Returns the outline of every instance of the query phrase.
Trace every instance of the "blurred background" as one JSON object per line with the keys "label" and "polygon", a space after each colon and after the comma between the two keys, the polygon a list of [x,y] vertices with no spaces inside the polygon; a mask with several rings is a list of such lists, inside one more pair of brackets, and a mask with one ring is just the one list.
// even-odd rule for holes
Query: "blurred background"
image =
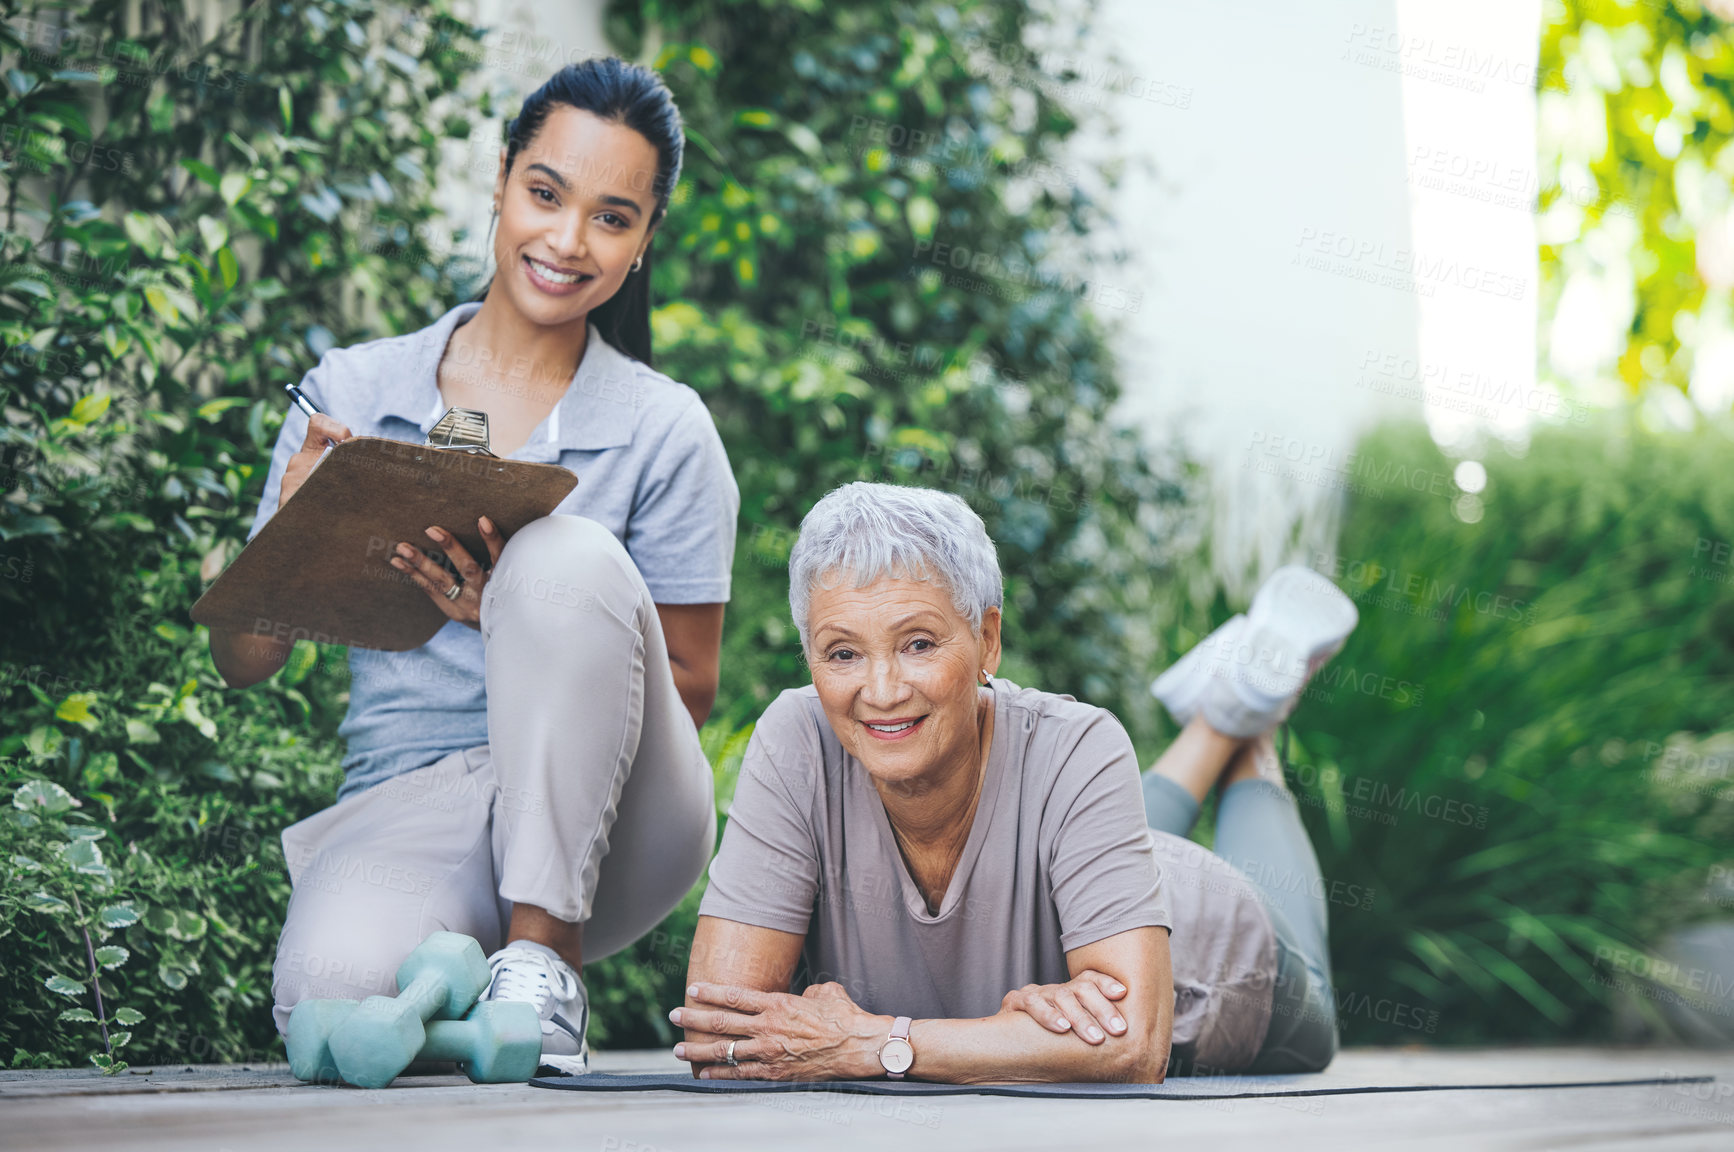
{"label": "blurred background", "polygon": [[[998,540],[1007,581],[1008,677],[1114,709],[1149,762],[1174,733],[1147,684],[1285,562],[1319,569],[1357,600],[1362,624],[1296,713],[1288,772],[1333,889],[1332,942],[1345,1044],[1734,1039],[1734,454],[1734,50],[1731,0],[1353,0],[1208,6],[1172,0],[646,0],[392,4],[0,0],[0,171],[6,196],[0,250],[0,1067],[278,1060],[270,1013],[270,959],[289,887],[277,833],[333,799],[349,673],[343,649],[303,643],[279,675],[243,693],[224,689],[187,609],[245,541],[285,405],[282,393],[331,348],[422,328],[487,280],[487,211],[504,121],[560,65],[611,51],[660,69],[683,109],[689,148],[655,268],[657,367],[701,392],[726,442],[744,499],[717,706],[704,735],[724,813],[753,718],[779,690],[806,682],[786,604],[787,550],[804,511],[834,485],[858,478],[941,487],[966,497]],[[588,967],[593,1045],[668,1044],[698,893],[631,951]]]}

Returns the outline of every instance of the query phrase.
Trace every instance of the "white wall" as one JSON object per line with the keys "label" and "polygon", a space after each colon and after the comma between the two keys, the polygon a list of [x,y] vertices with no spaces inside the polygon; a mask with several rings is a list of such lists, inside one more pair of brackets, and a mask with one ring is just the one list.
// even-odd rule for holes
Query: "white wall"
{"label": "white wall", "polygon": [[456,246],[465,254],[492,262],[487,237],[503,124],[518,111],[523,99],[566,64],[613,52],[603,36],[602,0],[472,0],[456,7],[459,17],[489,29],[482,42],[481,86],[493,93],[494,118],[476,118],[469,141],[448,141],[434,197],[452,234],[464,228],[470,235]]}
{"label": "white wall", "polygon": [[[1123,359],[1124,415],[1157,439],[1179,432],[1213,471],[1216,574],[1242,598],[1274,566],[1332,550],[1342,490],[1369,461],[1352,456],[1359,433],[1382,418],[1422,416],[1426,373],[1444,361],[1533,377],[1533,349],[1517,333],[1533,332],[1534,246],[1526,209],[1498,216],[1471,195],[1417,191],[1423,167],[1453,149],[1534,169],[1532,96],[1523,84],[1490,79],[1513,68],[1490,57],[1526,50],[1532,79],[1537,20],[1532,0],[1462,4],[1450,20],[1446,0],[1398,6],[1397,0],[1312,0],[1304,6],[1267,0],[1227,6],[1180,0],[1104,0],[1101,50],[1117,50],[1127,80],[1103,85],[1102,114],[1088,118],[1077,154],[1082,162],[1128,159],[1127,177],[1109,199],[1132,263],[1116,273],[1146,287],[1141,308],[1124,319],[1116,346]],[[1522,299],[1493,298],[1484,288],[1526,277]]]}

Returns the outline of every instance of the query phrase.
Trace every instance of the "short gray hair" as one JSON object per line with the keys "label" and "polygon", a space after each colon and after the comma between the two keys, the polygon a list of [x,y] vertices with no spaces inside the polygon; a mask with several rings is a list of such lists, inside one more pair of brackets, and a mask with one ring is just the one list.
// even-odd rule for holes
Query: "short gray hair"
{"label": "short gray hair", "polygon": [[790,609],[804,652],[809,651],[808,615],[812,590],[826,574],[835,571],[853,580],[853,587],[864,587],[886,576],[910,579],[936,579],[947,588],[954,605],[978,636],[985,609],[1003,607],[1003,587],[996,549],[979,515],[959,496],[927,488],[857,481],[828,492],[804,517],[789,559]]}

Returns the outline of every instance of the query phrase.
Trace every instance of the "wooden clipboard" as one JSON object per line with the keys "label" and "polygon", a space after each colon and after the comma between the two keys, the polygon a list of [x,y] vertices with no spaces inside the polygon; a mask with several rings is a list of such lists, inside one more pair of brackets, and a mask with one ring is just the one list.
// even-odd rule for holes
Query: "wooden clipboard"
{"label": "wooden clipboard", "polygon": [[452,534],[485,569],[490,560],[476,523],[485,514],[507,540],[528,522],[549,514],[577,484],[577,476],[559,465],[501,459],[486,453],[373,437],[355,437],[333,446],[289,499],[268,521],[191,608],[191,619],[210,628],[392,651],[411,650],[427,642],[449,619],[410,577],[389,564],[397,542],[406,541],[440,559],[444,553],[424,534],[427,526],[440,526]]}

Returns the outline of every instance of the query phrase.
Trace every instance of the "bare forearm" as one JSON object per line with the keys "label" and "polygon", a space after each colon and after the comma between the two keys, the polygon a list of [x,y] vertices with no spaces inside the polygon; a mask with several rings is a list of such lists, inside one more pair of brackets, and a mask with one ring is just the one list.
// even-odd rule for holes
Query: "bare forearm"
{"label": "bare forearm", "polygon": [[1101,1043],[1093,1046],[1072,1033],[1058,1034],[1047,1030],[1028,1014],[1014,1010],[979,1019],[921,1019],[913,1022],[909,1038],[917,1056],[909,1074],[913,1078],[943,1083],[1162,1082],[1167,1066],[1172,1021],[1163,1020],[1144,1032],[1134,1029],[1121,1036],[1110,1035]]}
{"label": "bare forearm", "polygon": [[693,720],[696,727],[702,728],[710,715],[717,692],[717,678],[714,668],[707,675],[702,671],[690,669],[677,658],[671,657],[670,664],[678,694]]}
{"label": "bare forearm", "polygon": [[267,679],[286,663],[295,643],[249,633],[213,629],[210,634],[210,647],[213,663],[230,688],[245,688]]}

